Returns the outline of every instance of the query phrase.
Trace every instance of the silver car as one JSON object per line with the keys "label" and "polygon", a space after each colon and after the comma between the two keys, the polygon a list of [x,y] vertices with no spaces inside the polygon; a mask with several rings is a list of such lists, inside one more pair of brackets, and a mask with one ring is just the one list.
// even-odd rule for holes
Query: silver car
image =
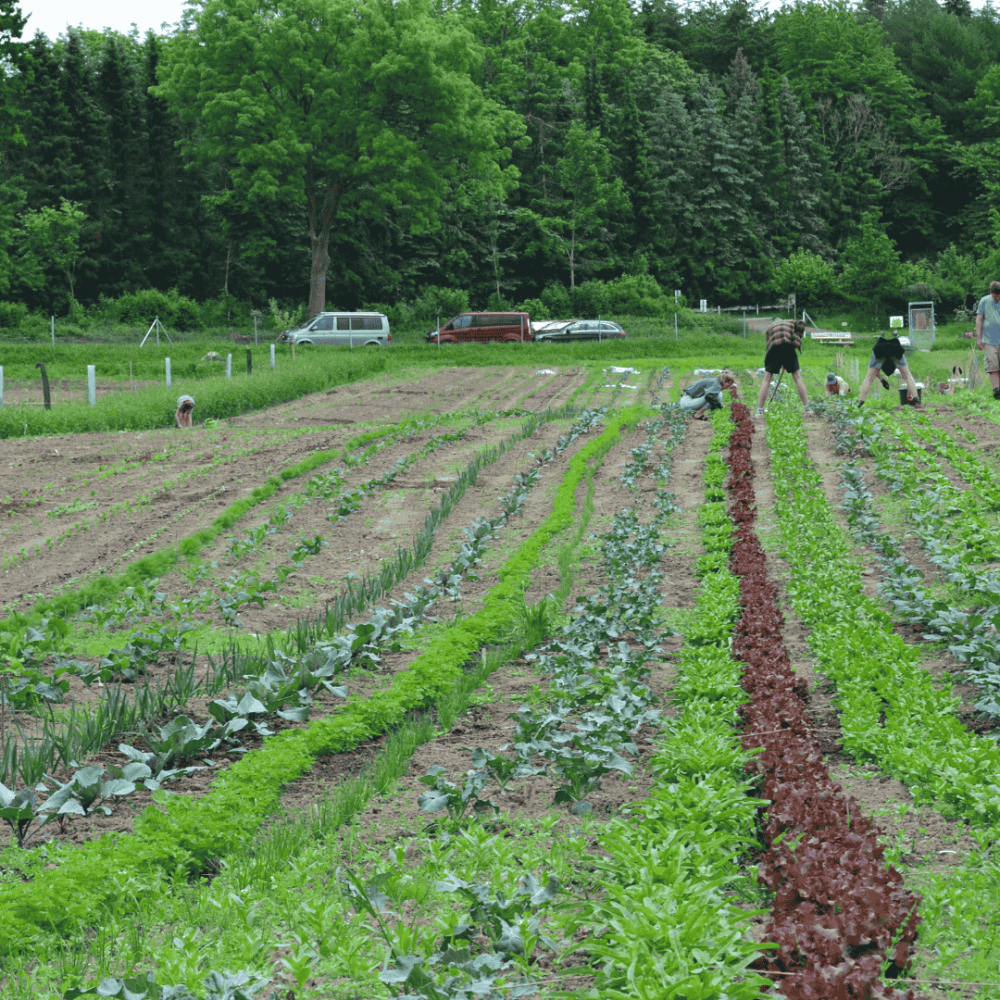
{"label": "silver car", "polygon": [[611,321],[574,319],[532,322],[533,341],[543,342],[599,341],[626,338],[626,332],[619,324]]}
{"label": "silver car", "polygon": [[384,314],[372,312],[353,312],[349,313],[321,312],[301,327],[283,332],[279,341],[299,345],[384,346],[392,342],[388,318]]}

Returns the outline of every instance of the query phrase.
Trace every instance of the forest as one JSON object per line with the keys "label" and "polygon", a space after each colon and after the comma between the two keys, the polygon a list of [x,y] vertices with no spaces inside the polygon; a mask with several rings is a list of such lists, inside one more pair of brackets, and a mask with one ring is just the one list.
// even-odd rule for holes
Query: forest
{"label": "forest", "polygon": [[795,292],[800,301],[879,313],[916,297],[962,319],[1000,270],[1000,11],[958,0],[796,2],[773,12],[754,0],[552,2],[537,0],[196,0],[170,32],[127,35],[68,28],[58,38],[22,37],[25,21],[15,0],[0,0],[0,326],[15,327],[29,314],[122,316],[138,301],[169,301],[192,322],[258,310],[397,309],[416,302],[489,308],[529,304],[539,314],[599,309],[608,287],[626,288],[635,313],[672,310],[675,291],[725,307]]}

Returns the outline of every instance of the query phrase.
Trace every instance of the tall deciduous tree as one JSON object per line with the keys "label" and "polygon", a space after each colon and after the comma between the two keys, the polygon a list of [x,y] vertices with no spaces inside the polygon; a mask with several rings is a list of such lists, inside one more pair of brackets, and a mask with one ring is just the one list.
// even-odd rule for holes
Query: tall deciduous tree
{"label": "tall deciduous tree", "polygon": [[613,218],[629,210],[628,201],[620,178],[612,175],[610,155],[597,130],[588,130],[581,121],[576,121],[568,128],[563,144],[563,155],[556,161],[553,171],[554,182],[548,198],[534,206],[532,214],[542,234],[541,242],[554,258],[562,260],[567,267],[571,288],[575,287],[577,273],[610,263],[608,225]]}
{"label": "tall deciduous tree", "polygon": [[[24,215],[22,232],[23,246],[19,266],[19,277],[23,283],[36,290],[45,289],[56,275],[66,283],[70,316],[74,314],[76,267],[82,255],[80,247],[80,235],[86,216],[79,206],[62,198],[58,209],[47,206]],[[50,287],[47,295],[42,296],[51,303],[57,298]]]}
{"label": "tall deciduous tree", "polygon": [[849,240],[843,256],[844,269],[840,278],[841,290],[846,297],[860,306],[867,306],[873,314],[878,312],[882,301],[898,294],[902,272],[900,256],[893,242],[882,228],[878,211],[872,210],[863,216],[859,234]]}
{"label": "tall deciduous tree", "polygon": [[232,158],[234,180],[255,196],[293,198],[302,204],[308,219],[311,258],[309,315],[324,309],[331,227],[397,210],[406,217],[413,232],[436,228],[439,205],[456,181],[460,202],[501,194],[516,181],[516,170],[502,166],[511,153],[508,143],[524,134],[518,117],[483,97],[471,76],[482,60],[482,48],[455,16],[437,15],[427,0],[207,0],[189,29],[167,43],[161,68],[163,82],[156,92],[177,103],[197,122],[202,138],[196,149],[206,156]]}

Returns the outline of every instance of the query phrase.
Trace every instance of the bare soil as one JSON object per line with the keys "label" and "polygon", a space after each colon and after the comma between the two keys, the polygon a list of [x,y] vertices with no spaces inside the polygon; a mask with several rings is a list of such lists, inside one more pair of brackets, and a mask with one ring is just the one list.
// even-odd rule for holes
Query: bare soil
{"label": "bare soil", "polygon": [[[587,382],[589,370],[569,367],[547,376],[526,368],[492,366],[369,380],[228,421],[216,427],[0,441],[0,556],[7,558],[0,580],[3,615],[97,574],[108,573],[208,525],[223,509],[280,470],[319,450],[340,449],[362,430],[410,415],[453,414],[461,410],[558,407]],[[476,450],[507,437],[520,422],[519,418],[477,426],[470,421],[427,428],[408,441],[393,442],[347,476],[352,486],[390,470],[398,459],[418,451],[431,437],[466,426],[466,436],[414,464],[386,489],[364,498],[361,509],[335,525],[327,521],[328,505],[315,501],[298,506],[290,520],[253,559],[233,560],[222,538],[203,554],[217,563],[215,578],[237,569],[273,569],[297,538],[321,534],[330,543],[288,577],[280,595],[243,613],[244,633],[264,634],[319,615],[350,573],[369,573],[399,544],[408,545],[430,509]],[[907,864],[955,865],[973,846],[962,824],[913,806],[908,788],[872,766],[859,766],[843,749],[834,694],[816,673],[805,626],[790,608],[783,585],[790,573],[776,537],[769,460],[763,433],[754,438],[760,533],[786,618],[785,641],[795,669],[809,681],[809,710],[833,777],[876,818],[887,840],[905,842]],[[467,746],[496,750],[510,739],[508,715],[545,690],[548,681],[523,660],[493,674],[488,693],[449,729],[416,750],[399,792],[376,798],[351,822],[373,844],[413,840],[429,820],[417,807],[418,779],[435,763],[457,776],[470,767]],[[671,488],[680,507],[665,533],[662,594],[665,609],[691,610],[699,587],[691,570],[699,553],[696,514],[703,497],[702,478],[711,425],[691,421],[684,442],[674,450]],[[532,466],[531,453],[550,447],[566,426],[550,422],[483,471],[437,534],[428,563],[386,597],[397,597],[453,554],[472,518],[495,515],[514,474]],[[636,496],[618,478],[639,436],[623,434],[594,480],[594,518],[580,546],[572,596],[590,593],[604,582],[592,539],[623,506],[641,506],[654,484],[642,479]],[[476,610],[506,557],[549,513],[553,491],[582,440],[545,468],[524,510],[492,544],[475,580],[463,587],[463,602],[438,606],[442,618]],[[346,753],[319,758],[308,773],[284,789],[282,809],[300,814],[371,763],[385,741],[375,738]],[[639,732],[635,776],[609,777],[592,801],[599,817],[610,817],[645,794],[650,780],[643,767],[656,747],[654,731]],[[76,843],[107,832],[128,830],[150,797],[142,791],[116,804],[114,815],[45,828],[45,836]],[[538,776],[490,790],[507,814],[534,821],[553,811],[551,784]],[[833,440],[820,422],[808,423],[809,444],[829,502],[836,508],[841,496]],[[374,697],[416,656],[416,649],[386,655],[376,669],[349,673],[345,681],[353,694]],[[669,637],[649,682],[666,713],[681,637]],[[558,571],[551,548],[539,562],[526,597],[533,602],[556,588]],[[306,484],[294,480],[227,534],[261,523]],[[204,768],[173,783],[173,791],[202,795],[226,759],[218,757]],[[176,601],[205,587],[177,570],[158,583]],[[956,665],[935,650],[924,662],[940,679],[950,680]],[[995,461],[990,428],[974,428],[984,460]],[[877,596],[877,566],[858,546],[856,554],[870,563],[864,592]],[[936,572],[908,541],[905,551],[931,582]],[[116,740],[87,763],[121,763]],[[327,696],[317,699],[313,717],[337,711],[342,702]],[[206,718],[208,697],[189,702],[184,711],[199,720]],[[74,681],[72,696],[82,703],[101,694]],[[25,714],[18,719],[29,737],[38,733],[39,720]],[[565,986],[586,989],[592,982],[584,968]],[[165,658],[150,669],[161,680],[175,669]],[[944,404],[934,407],[934,419],[954,422]],[[952,683],[966,711],[970,692]],[[597,389],[576,401],[590,404],[602,396]],[[272,729],[301,725],[276,719]],[[260,746],[259,738],[247,737],[244,746]],[[88,521],[88,530],[65,531]],[[922,644],[911,629],[906,641]]]}

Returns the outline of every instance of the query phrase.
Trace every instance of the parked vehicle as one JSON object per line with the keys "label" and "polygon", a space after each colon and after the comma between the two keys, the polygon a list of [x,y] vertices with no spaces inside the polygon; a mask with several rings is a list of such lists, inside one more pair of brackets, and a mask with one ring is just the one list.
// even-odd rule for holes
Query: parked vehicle
{"label": "parked vehicle", "polygon": [[534,341],[544,342],[561,342],[621,339],[626,337],[626,332],[618,323],[607,321],[573,319],[569,320],[539,321],[532,323]]}
{"label": "parked vehicle", "polygon": [[384,314],[372,312],[320,312],[302,327],[284,331],[278,339],[283,343],[293,343],[297,346],[307,345],[385,346],[391,342],[391,333],[388,319]]}
{"label": "parked vehicle", "polygon": [[463,313],[451,320],[440,328],[440,336],[437,328],[430,331],[425,338],[427,342],[445,346],[450,344],[495,342],[510,343],[528,342],[532,340],[530,317],[527,313],[516,312],[504,313],[492,312],[490,313]]}

